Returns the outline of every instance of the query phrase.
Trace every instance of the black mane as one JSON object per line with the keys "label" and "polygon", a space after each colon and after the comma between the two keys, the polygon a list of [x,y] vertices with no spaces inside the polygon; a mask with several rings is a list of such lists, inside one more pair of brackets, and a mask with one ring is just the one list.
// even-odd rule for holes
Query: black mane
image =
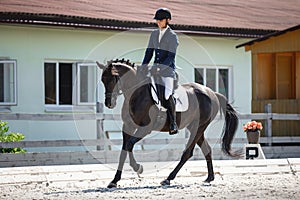
{"label": "black mane", "polygon": [[123,57],[121,60],[117,59],[109,61],[108,62],[110,66],[112,63],[120,63],[125,64],[133,68],[135,68],[135,63],[131,63],[129,59],[125,60]]}

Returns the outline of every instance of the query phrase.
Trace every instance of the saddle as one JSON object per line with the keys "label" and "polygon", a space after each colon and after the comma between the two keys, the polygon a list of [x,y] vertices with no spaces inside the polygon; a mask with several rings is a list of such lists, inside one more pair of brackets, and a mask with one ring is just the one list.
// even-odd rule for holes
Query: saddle
{"label": "saddle", "polygon": [[[163,86],[161,78],[162,77],[153,75],[149,78],[151,79],[150,84],[151,95],[154,102],[160,110],[165,111],[166,111],[165,102],[166,101],[164,97],[165,89],[164,84]],[[188,102],[188,96],[186,90],[180,85],[178,85],[178,79],[177,77],[174,81],[174,93],[173,97],[175,98],[176,109],[175,107],[176,112],[183,112],[187,110],[189,105]]]}

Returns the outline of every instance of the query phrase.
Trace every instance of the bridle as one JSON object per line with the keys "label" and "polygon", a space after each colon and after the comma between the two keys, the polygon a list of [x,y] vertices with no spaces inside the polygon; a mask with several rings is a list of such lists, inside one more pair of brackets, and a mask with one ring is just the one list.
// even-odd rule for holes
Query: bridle
{"label": "bridle", "polygon": [[110,99],[114,98],[114,99],[118,97],[118,96],[123,94],[123,93],[120,86],[120,76],[118,75],[112,75],[113,78],[115,78],[116,84],[116,89],[111,92],[105,92],[105,98],[110,98]]}
{"label": "bridle", "polygon": [[[113,66],[111,70],[111,74],[113,78],[114,76],[116,83],[116,87],[115,85],[116,89],[114,91],[110,92],[105,92],[105,97],[108,98],[117,98],[118,96],[123,94],[127,92],[125,91],[123,91],[121,85],[122,85],[120,76],[118,70]],[[135,88],[137,88],[142,85],[146,82],[147,82],[147,79],[143,79],[145,80],[139,82],[139,83],[135,85],[131,88],[128,89],[129,91]]]}

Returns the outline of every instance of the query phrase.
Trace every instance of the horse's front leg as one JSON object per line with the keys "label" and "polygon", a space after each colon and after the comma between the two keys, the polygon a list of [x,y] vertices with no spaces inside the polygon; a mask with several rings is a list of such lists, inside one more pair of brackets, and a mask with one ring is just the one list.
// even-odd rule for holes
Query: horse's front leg
{"label": "horse's front leg", "polygon": [[126,160],[127,155],[127,151],[122,148],[119,159],[118,169],[117,170],[113,180],[111,181],[107,187],[109,188],[113,188],[117,187],[117,183],[121,178],[123,168],[125,160]]}
{"label": "horse's front leg", "polygon": [[133,169],[136,173],[137,172],[138,175],[143,173],[143,167],[142,165],[137,163],[134,157],[133,152],[129,152],[129,157],[130,165]]}
{"label": "horse's front leg", "polygon": [[127,155],[127,144],[130,137],[134,132],[136,130],[132,128],[127,128],[127,127],[124,123],[122,130],[123,141],[121,153],[120,154],[118,167],[115,175],[114,179],[109,183],[108,188],[113,188],[117,187],[117,183],[121,178],[122,172]]}
{"label": "horse's front leg", "polygon": [[143,173],[143,167],[142,165],[137,163],[134,157],[133,150],[135,144],[142,139],[147,135],[151,133],[151,129],[150,131],[149,128],[145,128],[139,127],[136,131],[134,135],[129,138],[127,143],[126,148],[129,153],[130,165],[133,169],[138,175]]}

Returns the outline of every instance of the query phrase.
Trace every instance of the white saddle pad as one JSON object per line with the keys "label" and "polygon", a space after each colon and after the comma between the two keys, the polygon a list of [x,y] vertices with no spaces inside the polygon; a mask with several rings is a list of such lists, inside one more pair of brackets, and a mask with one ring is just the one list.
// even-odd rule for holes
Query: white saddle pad
{"label": "white saddle pad", "polygon": [[[187,110],[189,105],[188,102],[188,96],[186,90],[180,84],[177,89],[174,92],[174,97],[176,100],[176,111],[179,112],[183,112]],[[158,107],[160,109],[165,111],[166,109],[161,104],[161,103],[158,98],[157,94],[156,90],[157,91],[156,85],[155,85],[153,77],[151,77],[152,86],[151,89],[151,94],[154,101]]]}

